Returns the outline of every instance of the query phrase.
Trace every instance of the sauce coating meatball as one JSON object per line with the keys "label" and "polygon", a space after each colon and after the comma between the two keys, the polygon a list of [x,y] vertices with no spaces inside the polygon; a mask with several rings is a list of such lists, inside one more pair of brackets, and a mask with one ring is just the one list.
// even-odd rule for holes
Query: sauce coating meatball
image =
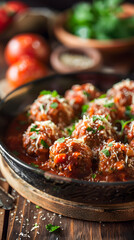
{"label": "sauce coating meatball", "polygon": [[81,119],[78,124],[75,125],[75,129],[72,134],[72,138],[73,137],[77,139],[80,139],[90,147],[91,149],[95,147],[99,147],[100,144],[103,144],[103,141],[105,141],[110,138],[117,138],[116,133],[110,122],[108,121],[104,115],[98,116],[100,115],[94,115],[90,118],[84,116],[82,121]]}
{"label": "sauce coating meatball", "polygon": [[133,80],[129,81],[131,80],[125,80],[123,81],[118,83],[114,85],[113,86],[112,88],[108,90],[107,95],[108,97],[112,97],[114,98],[114,102],[119,105],[122,106],[128,106],[132,104],[134,104],[134,82]]}
{"label": "sauce coating meatball", "polygon": [[125,124],[127,125],[124,127],[124,131],[125,141],[126,139],[133,148],[134,148],[134,121],[130,122],[129,124]]}
{"label": "sauce coating meatball", "polygon": [[134,150],[127,144],[124,144],[119,142],[111,141],[111,142],[109,141],[104,145],[102,149],[99,153],[99,164],[98,169],[103,173],[107,172],[108,173],[112,173],[116,171],[120,171],[125,169],[129,164],[130,160],[132,160],[132,158],[134,162]]}
{"label": "sauce coating meatball", "polygon": [[76,178],[82,178],[89,175],[91,170],[92,164],[92,152],[90,148],[85,144],[79,140],[75,139],[66,138],[64,139],[58,139],[50,149],[49,162],[50,167],[57,171],[59,175],[65,174],[64,175],[64,176]]}
{"label": "sauce coating meatball", "polygon": [[87,115],[91,117],[91,116],[96,115],[104,115],[105,117],[108,116],[108,120],[113,122],[117,119],[120,119],[121,118],[121,114],[118,110],[118,109],[113,100],[114,99],[103,98],[101,99],[95,99],[93,103],[92,101],[89,105],[89,107],[87,111]]}
{"label": "sauce coating meatball", "polygon": [[35,101],[31,106],[29,112],[29,118],[34,121],[39,121],[50,120],[52,121],[60,127],[62,128],[70,124],[72,120],[74,117],[74,113],[72,108],[64,98],[59,97],[59,95],[55,96],[55,97],[51,94],[44,94],[43,96],[43,90],[42,93]]}
{"label": "sauce coating meatball", "polygon": [[55,140],[62,136],[62,135],[59,129],[54,123],[49,120],[47,121],[42,121],[40,122],[36,121],[30,125],[26,131],[23,135],[23,146],[28,154],[32,156],[37,156],[41,159],[46,159],[47,161],[48,157],[49,147],[53,144]]}
{"label": "sauce coating meatball", "polygon": [[80,85],[76,85],[72,86],[72,89],[67,91],[66,90],[65,97],[73,108],[76,114],[80,113],[81,111],[82,105],[86,104],[87,103],[95,98],[97,98],[102,94],[90,83],[85,83],[87,84]]}

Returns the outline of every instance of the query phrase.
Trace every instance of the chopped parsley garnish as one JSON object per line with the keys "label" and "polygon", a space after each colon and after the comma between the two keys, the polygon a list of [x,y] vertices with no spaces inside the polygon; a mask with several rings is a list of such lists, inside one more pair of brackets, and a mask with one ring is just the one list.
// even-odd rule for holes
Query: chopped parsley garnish
{"label": "chopped parsley garnish", "polygon": [[106,157],[109,157],[110,155],[110,153],[108,149],[103,149],[102,152]]}
{"label": "chopped parsley garnish", "polygon": [[65,141],[65,137],[61,137],[63,138],[59,138],[57,141],[57,142],[62,143]]}
{"label": "chopped parsley garnish", "polygon": [[45,226],[46,228],[49,232],[53,232],[60,228],[60,226],[52,225],[53,224],[48,224]]}
{"label": "chopped parsley garnish", "polygon": [[99,98],[99,99],[107,97],[106,96],[106,94],[102,94]]}
{"label": "chopped parsley garnish", "polygon": [[27,112],[26,115],[28,117],[31,115],[30,112]]}
{"label": "chopped parsley garnish", "polygon": [[96,178],[96,174],[94,174],[96,173],[92,174],[92,178],[95,179]]}
{"label": "chopped parsley garnish", "polygon": [[91,132],[96,133],[96,130],[90,127],[86,127],[88,128],[85,130],[89,131],[93,131]]}
{"label": "chopped parsley garnish", "polygon": [[36,205],[36,209],[40,209],[40,206]]}
{"label": "chopped parsley garnish", "polygon": [[53,102],[50,106],[51,108],[56,109],[58,107],[58,103],[57,102]]}
{"label": "chopped parsley garnish", "polygon": [[104,119],[104,117],[100,116],[98,116],[94,115],[93,118],[93,122],[97,121],[95,120],[99,120],[103,121]]}
{"label": "chopped parsley garnish", "polygon": [[68,131],[69,136],[71,136],[73,131],[75,130],[75,125],[74,123],[71,127],[67,128],[67,133]]}
{"label": "chopped parsley garnish", "polygon": [[39,107],[40,111],[44,111],[44,105],[42,103]]}
{"label": "chopped parsley garnish", "polygon": [[37,129],[37,127],[39,126],[35,125],[31,127],[30,132],[35,132],[39,133],[40,129]]}
{"label": "chopped parsley garnish", "polygon": [[114,146],[113,145],[113,143],[111,142],[107,145],[110,147]]}
{"label": "chopped parsley garnish", "polygon": [[102,125],[100,125],[98,129],[98,130],[102,130],[106,128]]}
{"label": "chopped parsley garnish", "polygon": [[41,140],[41,144],[44,148],[48,149],[49,147],[47,143],[42,139]]}
{"label": "chopped parsley garnish", "polygon": [[37,136],[32,136],[34,135],[30,136],[30,138],[34,140],[35,138],[36,140]]}
{"label": "chopped parsley garnish", "polygon": [[90,93],[86,92],[88,91],[83,91],[83,93],[85,96],[90,97]]}
{"label": "chopped parsley garnish", "polygon": [[46,95],[51,94],[51,91],[47,90],[42,90],[40,93],[40,95]]}
{"label": "chopped parsley garnish", "polygon": [[132,109],[131,106],[126,106],[126,108],[125,115],[134,120],[134,116],[131,112]]}
{"label": "chopped parsley garnish", "polygon": [[15,150],[11,152],[13,153],[13,154],[17,156],[19,155],[19,152]]}
{"label": "chopped parsley garnish", "polygon": [[38,168],[40,166],[32,162],[31,165],[32,166]]}
{"label": "chopped parsley garnish", "polygon": [[58,94],[56,90],[54,90],[51,95],[53,96],[51,97],[55,97],[59,95]]}
{"label": "chopped parsley garnish", "polygon": [[109,108],[113,107],[114,106],[114,102],[112,102],[110,103],[105,104],[102,106]]}
{"label": "chopped parsley garnish", "polygon": [[87,105],[83,105],[82,108],[82,113],[84,113],[88,110],[89,106],[90,105],[85,104]]}
{"label": "chopped parsley garnish", "polygon": [[44,90],[40,92],[40,95],[51,95],[53,97],[59,96],[58,92],[56,90],[52,91],[46,90]]}
{"label": "chopped parsley garnish", "polygon": [[127,124],[133,121],[133,119],[126,121],[122,120],[118,120],[116,121],[118,124],[118,121],[121,125],[121,131],[122,133],[124,129]]}

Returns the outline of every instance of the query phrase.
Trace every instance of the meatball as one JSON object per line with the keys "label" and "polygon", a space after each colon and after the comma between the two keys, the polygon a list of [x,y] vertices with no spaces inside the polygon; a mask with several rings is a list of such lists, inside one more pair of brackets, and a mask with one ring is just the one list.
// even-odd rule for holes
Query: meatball
{"label": "meatball", "polygon": [[65,99],[58,96],[58,95],[54,97],[53,96],[52,94],[43,94],[45,95],[40,95],[31,106],[29,111],[30,119],[34,121],[39,121],[50,120],[52,121],[60,127],[62,128],[70,124],[71,122],[74,117],[74,113],[72,108]]}
{"label": "meatball", "polygon": [[134,121],[131,122],[127,124],[126,125],[124,128],[124,132],[123,132],[125,137],[125,141],[126,139],[133,148],[134,146]]}
{"label": "meatball", "polygon": [[91,100],[95,98],[97,98],[102,94],[90,83],[85,83],[87,84],[80,85],[76,85],[72,86],[72,89],[67,91],[66,90],[65,97],[69,102],[70,104],[73,108],[76,114],[79,114],[81,112],[82,106],[83,105],[87,103]]}
{"label": "meatball", "polygon": [[89,107],[87,111],[87,115],[91,117],[92,116],[97,114],[98,115],[104,115],[105,117],[108,116],[108,120],[112,122],[113,122],[117,119],[120,119],[121,118],[120,114],[121,115],[119,111],[118,110],[118,109],[113,100],[114,99],[103,98],[101,99],[95,99],[93,103],[92,101],[89,105]]}
{"label": "meatball", "polygon": [[107,96],[109,97],[113,97],[114,99],[114,101],[117,105],[122,106],[128,106],[132,104],[134,104],[134,82],[132,79],[131,81],[127,79],[128,80],[123,80],[123,81],[116,84],[109,90],[108,89]]}
{"label": "meatball", "polygon": [[124,170],[128,165],[129,167],[130,158],[131,160],[133,159],[134,161],[134,151],[128,144],[124,144],[119,142],[111,141],[112,142],[107,142],[103,147],[101,151],[99,153],[99,161],[98,170],[103,173],[112,173],[116,171]]}
{"label": "meatball", "polygon": [[72,134],[72,138],[73,137],[77,139],[80,139],[85,143],[92,149],[93,148],[99,147],[100,144],[103,144],[103,141],[105,141],[110,138],[117,138],[115,130],[112,126],[110,122],[108,122],[108,121],[104,115],[94,115],[90,118],[84,116],[82,121],[81,119],[79,122],[79,123],[75,125],[75,129]]}
{"label": "meatball", "polygon": [[63,174],[68,177],[79,178],[84,178],[84,177],[89,175],[91,170],[92,164],[92,152],[90,148],[85,144],[79,140],[75,139],[65,138],[61,138],[55,142],[53,146],[51,146],[50,150],[49,161],[49,165],[51,169],[53,169],[58,172],[59,176]]}
{"label": "meatball", "polygon": [[62,136],[61,132],[57,126],[52,122],[50,120],[46,121],[42,121],[40,122],[36,121],[30,125],[26,131],[23,135],[23,146],[28,154],[32,156],[37,156],[40,158],[45,159],[43,160],[48,159],[48,156],[49,148],[54,142],[56,140],[60,137]]}

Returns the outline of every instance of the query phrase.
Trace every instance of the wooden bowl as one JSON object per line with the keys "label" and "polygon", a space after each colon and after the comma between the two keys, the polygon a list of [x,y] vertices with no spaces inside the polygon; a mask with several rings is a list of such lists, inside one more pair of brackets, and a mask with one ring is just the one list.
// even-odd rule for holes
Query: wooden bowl
{"label": "wooden bowl", "polygon": [[68,32],[64,27],[66,21],[67,15],[67,11],[66,13],[62,13],[57,19],[56,23],[54,27],[54,31],[55,35],[60,42],[64,45],[68,47],[72,47],[80,48],[87,47],[91,48],[95,48],[105,53],[115,53],[124,52],[134,47],[134,37],[127,39],[108,40],[104,40],[88,39],[84,39],[76,36]]}
{"label": "wooden bowl", "polygon": [[[52,53],[50,57],[50,61],[52,66],[57,72],[62,73],[69,73],[78,71],[89,70],[99,70],[101,66],[102,62],[102,58],[101,54],[97,50],[89,48],[77,49],[79,48],[66,48],[62,46],[58,47],[52,52]],[[87,67],[83,66],[74,66],[73,64],[68,65],[61,61],[61,56],[63,56],[63,54],[71,54],[71,55],[75,54],[75,56],[83,55],[87,57],[92,60],[91,65]]]}

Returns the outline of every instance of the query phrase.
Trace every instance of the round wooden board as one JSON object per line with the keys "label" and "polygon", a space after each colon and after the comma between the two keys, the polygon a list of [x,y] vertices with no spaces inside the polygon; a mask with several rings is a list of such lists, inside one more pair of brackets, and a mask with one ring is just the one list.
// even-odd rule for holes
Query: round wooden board
{"label": "round wooden board", "polygon": [[68,217],[85,220],[94,221],[113,222],[134,220],[134,202],[132,203],[124,204],[120,205],[104,206],[100,207],[90,206],[86,204],[73,202],[54,197],[45,193],[45,192],[39,190],[26,182],[17,175],[8,165],[1,157],[0,162],[0,169],[3,175],[7,180],[8,183],[21,195],[35,204],[40,206],[48,210]]}

